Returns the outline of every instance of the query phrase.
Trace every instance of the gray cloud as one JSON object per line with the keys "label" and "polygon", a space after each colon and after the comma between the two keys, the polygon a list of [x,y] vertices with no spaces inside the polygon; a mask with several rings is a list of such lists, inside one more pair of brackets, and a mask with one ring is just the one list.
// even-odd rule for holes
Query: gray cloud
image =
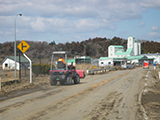
{"label": "gray cloud", "polygon": [[[40,0],[42,1],[36,0],[25,0],[21,1],[17,0],[6,0],[4,1],[0,0],[0,22],[1,20],[0,27],[1,25],[0,31],[0,35],[4,37],[4,39],[6,35],[13,36],[13,22],[15,15],[20,11],[24,16],[17,18],[17,33],[22,34],[17,37],[24,38],[29,38],[27,39],[36,38],[39,34],[44,40],[46,34],[53,35],[65,35],[73,33],[84,33],[84,34],[93,32],[97,32],[101,30],[115,30],[117,22],[124,20],[138,19],[142,18],[142,14],[145,10],[149,8],[160,9],[160,1],[158,0],[128,0],[81,0],[77,1],[73,0]],[[80,36],[76,38],[81,38]]]}

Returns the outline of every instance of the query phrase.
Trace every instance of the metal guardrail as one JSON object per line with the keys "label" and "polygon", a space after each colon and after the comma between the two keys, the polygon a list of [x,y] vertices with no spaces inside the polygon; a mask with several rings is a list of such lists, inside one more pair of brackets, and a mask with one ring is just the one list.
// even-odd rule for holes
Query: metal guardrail
{"label": "metal guardrail", "polygon": [[92,75],[94,75],[96,73],[103,73],[108,71],[111,70],[116,69],[114,68],[102,68],[104,69],[99,69],[87,70],[87,74]]}

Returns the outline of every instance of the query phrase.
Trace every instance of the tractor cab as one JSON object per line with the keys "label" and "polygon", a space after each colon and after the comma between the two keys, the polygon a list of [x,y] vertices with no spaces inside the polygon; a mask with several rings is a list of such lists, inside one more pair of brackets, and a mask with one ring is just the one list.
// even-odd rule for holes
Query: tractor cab
{"label": "tractor cab", "polygon": [[64,56],[65,58],[66,66],[62,61],[58,61],[57,59],[57,64],[56,65],[57,69],[63,69],[68,70],[67,59],[67,55],[70,54],[68,51],[56,51],[52,53],[51,64],[51,69],[50,70],[54,69],[52,68],[53,66],[53,61],[55,56],[58,55]]}

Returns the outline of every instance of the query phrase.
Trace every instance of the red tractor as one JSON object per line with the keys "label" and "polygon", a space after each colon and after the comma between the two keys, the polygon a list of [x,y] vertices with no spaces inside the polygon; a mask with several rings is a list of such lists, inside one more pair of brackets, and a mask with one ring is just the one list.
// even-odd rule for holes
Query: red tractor
{"label": "red tractor", "polygon": [[[74,82],[74,84],[76,84],[80,83],[80,77],[83,78],[85,77],[84,72],[83,70],[76,70],[74,66],[73,65],[69,65],[68,67],[67,60],[67,54],[69,54],[69,52],[65,51],[56,51],[52,53],[51,65],[50,74],[50,84],[52,85],[56,85],[58,81],[61,85],[68,84],[68,85],[72,84],[72,79]],[[57,61],[57,65],[56,68],[52,69],[54,68],[52,68],[53,64],[54,55],[65,55],[65,59],[66,65],[61,61]]]}

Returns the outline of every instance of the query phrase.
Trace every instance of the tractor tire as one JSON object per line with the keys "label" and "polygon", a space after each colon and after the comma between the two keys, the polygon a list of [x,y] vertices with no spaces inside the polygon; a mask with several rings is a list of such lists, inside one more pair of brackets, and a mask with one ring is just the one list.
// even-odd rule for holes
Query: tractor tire
{"label": "tractor tire", "polygon": [[71,75],[68,75],[68,76],[66,80],[66,84],[71,85],[72,83],[72,79]]}
{"label": "tractor tire", "polygon": [[66,83],[63,81],[59,81],[61,85],[64,85]]}
{"label": "tractor tire", "polygon": [[80,78],[78,74],[77,74],[74,80],[74,84],[76,84],[80,83]]}
{"label": "tractor tire", "polygon": [[55,80],[50,79],[50,83],[52,86],[57,84],[57,81]]}

